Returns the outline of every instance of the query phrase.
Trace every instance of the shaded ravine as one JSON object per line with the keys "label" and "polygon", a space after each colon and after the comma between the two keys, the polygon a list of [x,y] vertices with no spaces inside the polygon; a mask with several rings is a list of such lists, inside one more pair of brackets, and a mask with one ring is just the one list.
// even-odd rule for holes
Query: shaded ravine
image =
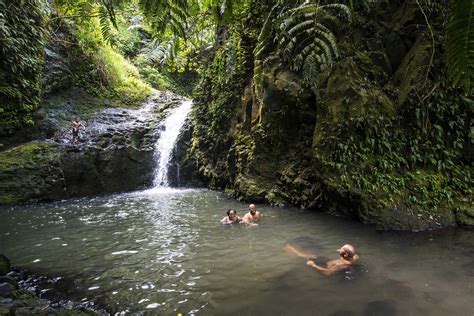
{"label": "shaded ravine", "polygon": [[[378,233],[370,226],[295,208],[277,208],[259,205],[259,209],[268,216],[256,227],[236,226],[223,228],[217,224],[228,208],[235,208],[241,216],[247,206],[218,192],[200,189],[179,189],[164,187],[165,181],[161,180],[156,187],[144,191],[68,200],[52,203],[0,208],[1,253],[7,254],[14,263],[41,275],[48,275],[48,279],[40,285],[39,292],[60,295],[89,307],[94,306],[111,314],[138,314],[263,315],[287,314],[356,315],[391,315],[414,314],[443,315],[450,313],[469,315],[474,312],[472,263],[474,259],[474,232],[451,230],[415,234],[405,233]],[[307,266],[304,261],[285,252],[284,247],[288,242],[306,251],[330,258],[335,258],[337,247],[346,242],[354,243],[361,257],[360,264],[350,270],[331,277],[324,276]],[[182,107],[186,102],[171,111],[159,138],[169,146],[155,146],[171,151],[175,141],[167,133],[180,134],[174,127],[187,116]],[[157,162],[157,169],[167,169],[169,161]],[[170,154],[160,152],[160,158]]]}

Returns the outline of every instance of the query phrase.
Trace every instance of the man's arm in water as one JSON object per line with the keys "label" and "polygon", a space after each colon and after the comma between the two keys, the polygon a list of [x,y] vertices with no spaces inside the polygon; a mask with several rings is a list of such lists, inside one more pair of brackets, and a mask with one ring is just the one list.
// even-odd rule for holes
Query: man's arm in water
{"label": "man's arm in water", "polygon": [[307,261],[307,265],[308,265],[316,269],[322,273],[326,275],[330,275],[338,271],[344,270],[348,268],[351,265],[342,264],[344,265],[336,265],[332,266],[328,264],[329,266],[330,267],[326,268],[320,266],[316,264],[313,261],[309,260],[311,261]]}
{"label": "man's arm in water", "polygon": [[307,265],[308,265],[316,269],[322,273],[326,275],[330,275],[335,272],[334,270],[326,268],[324,268],[314,263],[313,261],[309,260],[308,262],[307,260]]}

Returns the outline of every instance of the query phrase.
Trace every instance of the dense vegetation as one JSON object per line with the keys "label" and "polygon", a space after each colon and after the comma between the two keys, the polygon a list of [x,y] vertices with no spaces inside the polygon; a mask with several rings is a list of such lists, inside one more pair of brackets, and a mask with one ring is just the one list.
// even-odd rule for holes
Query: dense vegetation
{"label": "dense vegetation", "polygon": [[22,5],[9,5],[4,1],[0,1],[0,36],[1,40],[0,59],[0,134],[11,134],[17,126],[33,124],[32,114],[37,108],[40,101],[44,58],[44,49],[46,32],[45,17],[45,6],[35,0],[24,1]]}
{"label": "dense vegetation", "polygon": [[[195,101],[192,139],[185,163],[195,165],[209,186],[226,190],[236,197],[326,210],[393,228],[414,229],[433,227],[454,222],[473,225],[472,192],[472,147],[474,136],[472,127],[474,63],[474,5],[471,0],[343,1],[170,0],[162,1],[140,0],[57,0],[51,1],[0,1],[2,23],[0,27],[2,42],[0,69],[0,136],[11,135],[24,125],[31,125],[39,109],[49,106],[47,100],[69,89],[80,89],[97,99],[98,108],[106,98],[116,106],[136,106],[145,100],[153,88],[170,90],[193,97]],[[69,74],[66,80],[45,80],[43,73],[50,73],[44,49],[55,52],[67,52]]]}
{"label": "dense vegetation", "polygon": [[[350,11],[342,5],[319,5],[309,3],[297,6],[280,3],[273,7],[256,4],[247,12],[249,17],[256,12],[271,12],[264,18],[247,21],[241,26],[234,24],[226,44],[219,48],[204,73],[196,97],[197,104],[193,154],[202,172],[214,187],[225,188],[237,197],[265,200],[276,204],[287,203],[322,209],[379,224],[383,227],[419,229],[441,225],[454,221],[472,223],[472,118],[472,86],[470,82],[471,71],[465,71],[464,86],[459,88],[451,86],[444,56],[449,3],[408,2],[399,5],[361,4]],[[254,59],[253,64],[234,62]]]}

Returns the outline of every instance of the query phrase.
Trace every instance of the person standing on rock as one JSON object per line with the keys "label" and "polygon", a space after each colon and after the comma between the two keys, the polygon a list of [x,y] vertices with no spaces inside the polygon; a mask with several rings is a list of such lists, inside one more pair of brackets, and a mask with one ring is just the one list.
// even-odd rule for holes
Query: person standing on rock
{"label": "person standing on rock", "polygon": [[72,122],[72,136],[73,134],[72,142],[73,144],[77,144],[80,143],[79,131],[82,126],[83,126],[77,117],[76,116]]}

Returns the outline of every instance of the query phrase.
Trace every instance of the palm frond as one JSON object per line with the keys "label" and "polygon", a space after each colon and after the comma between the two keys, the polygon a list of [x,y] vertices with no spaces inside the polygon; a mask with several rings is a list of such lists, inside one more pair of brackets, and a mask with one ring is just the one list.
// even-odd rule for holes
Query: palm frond
{"label": "palm frond", "polygon": [[472,0],[456,0],[453,4],[447,30],[448,39],[447,40],[447,59],[449,66],[449,75],[453,80],[455,85],[462,83],[466,94],[472,89],[471,83],[474,82],[474,4]]}
{"label": "palm frond", "polygon": [[99,7],[99,19],[101,30],[102,36],[105,41],[108,42],[110,41],[111,30],[110,27],[110,19],[109,13],[106,8],[102,7]]}

